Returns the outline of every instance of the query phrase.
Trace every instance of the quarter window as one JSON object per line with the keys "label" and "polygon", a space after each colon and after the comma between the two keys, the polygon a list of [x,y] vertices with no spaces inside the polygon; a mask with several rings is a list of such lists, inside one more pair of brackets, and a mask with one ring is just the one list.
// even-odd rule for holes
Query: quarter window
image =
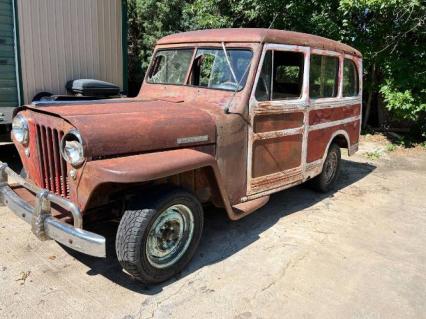
{"label": "quarter window", "polygon": [[276,51],[267,51],[264,60],[262,68],[259,77],[255,93],[255,96],[258,101],[273,100],[281,100],[296,99],[300,97],[302,93],[303,81],[303,67],[304,57],[303,53],[296,52]]}
{"label": "quarter window", "polygon": [[336,97],[338,90],[338,75],[339,61],[338,57],[327,56],[321,55],[311,55],[310,64],[310,98],[319,98]]}
{"label": "quarter window", "polygon": [[348,59],[344,59],[343,72],[343,96],[346,97],[353,96],[357,96],[359,91],[359,81],[357,69],[355,64],[352,60]]}

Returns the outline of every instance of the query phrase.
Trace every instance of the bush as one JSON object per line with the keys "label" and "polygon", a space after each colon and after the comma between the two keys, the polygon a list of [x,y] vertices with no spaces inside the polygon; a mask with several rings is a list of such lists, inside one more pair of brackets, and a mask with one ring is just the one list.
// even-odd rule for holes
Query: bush
{"label": "bush", "polygon": [[414,135],[418,135],[425,139],[426,139],[426,103],[425,103],[422,95],[426,94],[426,90],[422,90],[420,95],[416,96],[409,90],[400,91],[389,81],[381,87],[380,92],[383,96],[386,107],[396,119],[403,120],[410,120],[415,124],[411,127],[411,131]]}

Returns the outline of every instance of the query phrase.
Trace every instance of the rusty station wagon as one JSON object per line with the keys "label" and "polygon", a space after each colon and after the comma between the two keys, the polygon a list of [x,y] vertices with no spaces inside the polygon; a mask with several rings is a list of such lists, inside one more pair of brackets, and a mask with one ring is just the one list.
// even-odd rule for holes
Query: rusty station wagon
{"label": "rusty station wagon", "polygon": [[225,210],[231,220],[238,220],[266,204],[271,194],[307,181],[319,191],[328,191],[337,178],[340,165],[340,148],[347,148],[349,155],[357,151],[360,129],[362,82],[362,58],[360,52],[345,44],[308,34],[266,29],[223,29],[188,32],[167,36],[157,42],[152,61],[139,94],[136,98],[73,103],[54,103],[37,106],[26,105],[18,109],[13,120],[12,137],[22,160],[27,177],[22,177],[0,162],[0,200],[19,216],[30,224],[35,235],[43,240],[50,239],[89,255],[104,257],[106,253],[104,237],[84,229],[84,222],[116,217],[121,218],[116,238],[116,254],[122,266],[128,273],[145,283],[156,283],[166,280],[183,269],[193,256],[199,243],[203,227],[203,204],[210,203]]}

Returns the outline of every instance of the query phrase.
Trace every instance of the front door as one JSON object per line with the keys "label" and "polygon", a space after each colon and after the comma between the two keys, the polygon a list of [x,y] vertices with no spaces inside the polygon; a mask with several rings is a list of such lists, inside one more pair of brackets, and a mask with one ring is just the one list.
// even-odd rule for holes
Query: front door
{"label": "front door", "polygon": [[307,115],[308,98],[307,94],[309,65],[309,48],[297,46],[279,45],[265,45],[262,59],[258,69],[257,76],[250,102],[250,111],[251,125],[249,130],[248,165],[248,197],[254,197],[283,189],[299,182],[303,177],[306,155],[306,140],[307,132],[305,123]]}

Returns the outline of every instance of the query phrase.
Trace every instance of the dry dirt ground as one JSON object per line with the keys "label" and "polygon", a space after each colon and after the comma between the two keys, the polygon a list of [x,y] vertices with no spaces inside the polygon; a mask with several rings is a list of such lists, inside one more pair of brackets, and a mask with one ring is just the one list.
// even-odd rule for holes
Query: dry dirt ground
{"label": "dry dirt ground", "polygon": [[[342,173],[335,191],[322,196],[302,186],[291,189],[272,196],[270,203],[256,213],[238,222],[229,222],[221,211],[210,209],[207,214],[205,232],[197,255],[181,276],[159,286],[146,288],[129,278],[114,259],[113,244],[116,224],[98,225],[95,230],[106,235],[109,241],[109,256],[106,260],[93,258],[65,249],[52,241],[40,242],[31,234],[29,226],[20,220],[4,207],[0,207],[0,318],[242,318],[426,318],[426,150],[421,149],[386,151],[386,140],[373,138],[364,139],[360,152],[354,157],[344,159]],[[5,150],[0,155],[6,156]]]}

